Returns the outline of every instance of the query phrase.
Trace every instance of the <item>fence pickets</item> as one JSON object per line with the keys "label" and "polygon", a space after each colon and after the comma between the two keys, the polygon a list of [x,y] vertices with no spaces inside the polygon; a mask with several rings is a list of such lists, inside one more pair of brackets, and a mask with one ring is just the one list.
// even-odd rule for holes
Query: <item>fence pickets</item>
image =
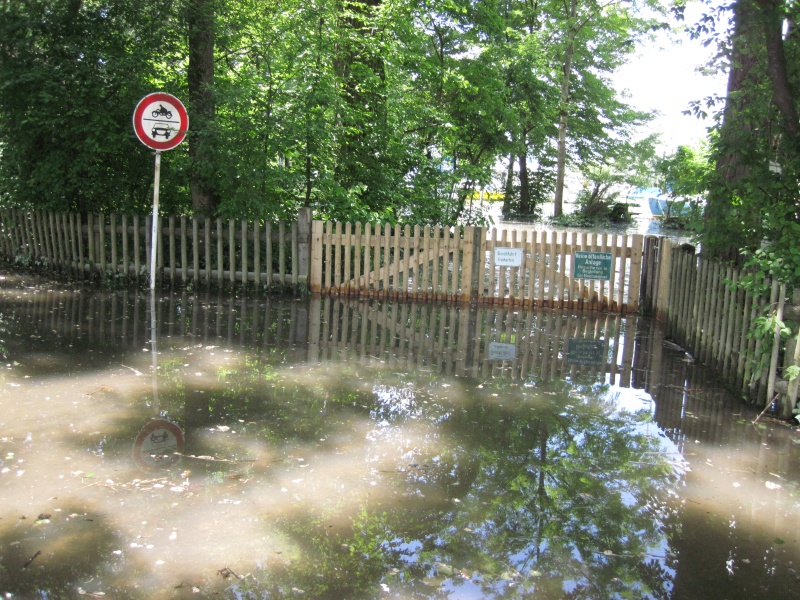
{"label": "fence pickets", "polygon": [[[311,221],[310,209],[300,209],[296,223],[267,223],[259,221],[210,219],[199,216],[159,217],[156,266],[159,276],[171,284],[266,284],[305,285],[313,294],[509,306],[638,312],[643,236],[470,227],[419,226]],[[9,257],[27,257],[70,272],[75,277],[98,272],[107,276],[150,277],[151,217],[108,214],[84,215],[8,209],[0,211],[2,251]],[[575,274],[575,252],[599,252],[611,258],[611,272],[601,280],[582,279]],[[497,263],[495,253],[499,248],[519,251],[519,263]]]}
{"label": "fence pickets", "polygon": [[[470,303],[485,307],[585,310],[621,313],[652,312],[666,321],[666,334],[755,403],[764,403],[782,393],[784,417],[795,405],[798,382],[779,382],[778,373],[800,362],[800,344],[793,339],[788,346],[777,330],[767,369],[762,367],[754,377],[764,342],[750,334],[755,320],[771,309],[782,310],[787,290],[776,281],[764,279],[772,294],[758,298],[734,285],[744,276],[740,271],[708,260],[667,239],[651,236],[504,228],[420,226],[312,221],[310,209],[302,208],[295,223],[167,216],[159,218],[157,268],[159,277],[173,285],[275,284],[301,286],[324,297],[353,297],[457,304]],[[0,252],[12,259],[37,262],[81,278],[89,274],[149,278],[152,218],[135,215],[58,213],[9,208],[0,210]],[[610,266],[602,275],[578,271],[577,253],[594,253]]]}
{"label": "fence pickets", "polygon": [[[240,221],[180,216],[159,217],[157,267],[160,276],[173,283],[237,283],[306,285],[308,277],[310,218],[308,209],[301,209],[298,222],[290,224]],[[67,269],[76,278],[95,271],[110,276],[149,277],[152,217],[141,218],[137,215],[100,215],[56,214],[40,210],[28,212],[17,209],[0,210],[0,224],[3,234],[0,238],[0,249],[11,258],[20,257],[41,261],[52,267]],[[304,222],[307,226],[305,233],[298,228]],[[299,265],[306,265],[302,272]]]}
{"label": "fence pickets", "polygon": [[[640,235],[590,234],[575,232],[443,227],[356,224],[315,221],[312,230],[312,268],[309,287],[314,293],[375,298],[426,300],[438,302],[476,302],[480,304],[635,312],[639,309],[639,287],[644,237]],[[576,278],[574,251],[603,253],[611,258],[611,272],[607,279],[595,280]],[[512,266],[495,262],[495,251],[499,248],[521,250],[520,264]]]}
{"label": "fence pickets", "polygon": [[781,373],[786,367],[798,364],[797,341],[790,338],[788,344],[781,337],[777,327],[768,357],[762,348],[764,341],[751,334],[755,320],[774,310],[779,321],[787,290],[777,281],[762,274],[762,284],[771,291],[767,295],[757,296],[737,286],[744,274],[739,270],[707,259],[695,253],[693,247],[684,248],[665,238],[661,241],[661,252],[670,259],[661,262],[660,288],[668,289],[667,295],[661,295],[655,312],[666,321],[666,336],[690,352],[693,357],[716,373],[732,388],[753,403],[763,406],[779,398],[780,413],[785,417],[789,417],[797,399],[783,391],[778,391]]}

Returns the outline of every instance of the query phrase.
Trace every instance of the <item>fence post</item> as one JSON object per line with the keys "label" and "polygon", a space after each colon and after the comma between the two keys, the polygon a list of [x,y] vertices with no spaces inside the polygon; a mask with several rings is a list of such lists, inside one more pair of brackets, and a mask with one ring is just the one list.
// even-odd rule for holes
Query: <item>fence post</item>
{"label": "fence post", "polygon": [[310,274],[309,270],[312,247],[312,235],[311,228],[312,218],[311,209],[307,207],[302,207],[298,210],[297,221],[297,276],[300,283],[304,282],[308,285]]}
{"label": "fence post", "polygon": [[323,232],[323,222],[315,219],[312,223],[312,233],[310,247],[311,257],[309,281],[308,287],[310,292],[314,294],[320,293],[321,289],[323,265],[323,246],[322,242]]}
{"label": "fence post", "polygon": [[473,239],[472,248],[472,255],[471,259],[472,265],[469,284],[470,291],[469,296],[470,303],[479,303],[482,284],[482,277],[485,258],[485,231],[484,227],[477,226],[472,228]]}

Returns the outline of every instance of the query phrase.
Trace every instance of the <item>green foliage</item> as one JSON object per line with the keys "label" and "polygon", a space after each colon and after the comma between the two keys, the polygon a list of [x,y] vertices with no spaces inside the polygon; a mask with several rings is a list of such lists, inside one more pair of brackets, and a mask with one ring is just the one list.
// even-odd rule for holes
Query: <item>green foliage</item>
{"label": "green foliage", "polygon": [[[569,160],[600,164],[614,160],[616,143],[644,118],[619,99],[608,78],[634,50],[634,42],[659,23],[640,14],[650,0],[618,5],[583,3],[575,19],[560,2],[493,4],[435,0],[422,7],[410,2],[321,2],[216,0],[214,20],[214,113],[210,116],[190,103],[190,142],[203,142],[204,152],[190,158],[185,144],[163,155],[161,193],[162,211],[178,214],[190,211],[189,179],[207,183],[220,198],[217,214],[224,217],[291,217],[299,206],[311,206],[319,216],[337,219],[382,222],[453,223],[480,220],[469,209],[469,195],[491,183],[500,157],[527,157],[531,175],[517,186],[524,201],[518,212],[533,214],[553,189],[558,114],[565,109],[571,114]],[[66,210],[146,212],[152,197],[152,154],[134,138],[130,120],[134,105],[145,93],[160,89],[187,99],[188,19],[195,0],[93,0],[57,2],[35,0],[3,3],[0,15],[0,200],[5,204]],[[561,80],[567,48],[573,52],[569,107],[561,106]]]}
{"label": "green foliage", "polygon": [[[771,273],[793,285],[800,282],[800,272],[797,201],[800,196],[800,140],[798,136],[796,112],[800,103],[800,72],[796,67],[800,49],[796,36],[783,36],[782,30],[797,19],[797,7],[791,4],[743,2],[714,8],[694,29],[695,34],[720,45],[721,55],[729,58],[729,93],[725,103],[713,97],[697,103],[692,110],[697,114],[714,113],[718,124],[710,139],[710,158],[714,169],[708,169],[687,157],[677,171],[676,186],[680,191],[683,172],[699,173],[688,178],[703,181],[708,192],[708,203],[699,237],[705,252],[712,256],[738,262],[744,257],[749,267]],[[685,193],[690,194],[699,192],[691,187]],[[785,59],[786,69],[780,67],[781,59]]]}
{"label": "green foliage", "polygon": [[709,150],[707,144],[703,144],[698,147],[693,147],[685,145],[680,146],[672,154],[656,159],[656,171],[659,177],[658,187],[673,199],[688,201],[700,201],[704,200],[713,167],[709,154]]}

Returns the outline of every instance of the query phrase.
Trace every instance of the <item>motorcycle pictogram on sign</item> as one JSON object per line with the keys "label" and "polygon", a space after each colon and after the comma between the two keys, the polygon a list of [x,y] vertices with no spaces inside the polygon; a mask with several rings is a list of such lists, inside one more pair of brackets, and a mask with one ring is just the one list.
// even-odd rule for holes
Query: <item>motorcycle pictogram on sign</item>
{"label": "motorcycle pictogram on sign", "polygon": [[178,99],[171,95],[161,92],[146,95],[137,105],[133,115],[133,122],[134,130],[139,140],[150,148],[161,151],[172,149],[182,142],[188,129],[188,115],[184,106]]}

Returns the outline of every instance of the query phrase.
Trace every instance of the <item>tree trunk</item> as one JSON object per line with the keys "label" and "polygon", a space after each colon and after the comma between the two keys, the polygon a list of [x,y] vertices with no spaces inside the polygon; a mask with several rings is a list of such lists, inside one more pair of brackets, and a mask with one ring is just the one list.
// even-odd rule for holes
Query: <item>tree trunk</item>
{"label": "tree trunk", "polygon": [[784,136],[783,145],[784,150],[789,153],[788,157],[790,161],[794,159],[798,152],[798,138],[800,134],[800,123],[798,123],[798,113],[795,102],[795,94],[789,79],[783,36],[783,20],[781,12],[781,5],[775,0],[757,0],[763,14],[767,62],[767,71],[772,85],[773,101],[781,116]]}
{"label": "tree trunk", "polygon": [[563,77],[561,85],[557,153],[556,182],[554,202],[554,216],[560,216],[563,212],[563,193],[565,177],[566,159],[566,137],[568,125],[568,106],[570,95],[570,82],[574,52],[575,34],[572,30],[574,26],[573,22],[577,14],[577,0],[571,0],[569,16],[570,23],[568,35],[569,37],[563,67]]}
{"label": "tree trunk", "polygon": [[747,109],[753,103],[748,94],[755,90],[763,83],[758,68],[758,57],[763,45],[762,31],[756,7],[751,0],[739,0],[733,5],[734,21],[734,31],[731,37],[732,43],[726,102],[717,148],[716,167],[717,184],[710,191],[704,217],[705,222],[704,249],[710,256],[725,260],[737,261],[740,257],[738,249],[758,243],[757,234],[741,236],[744,231],[757,231],[760,215],[751,211],[738,215],[739,224],[728,223],[736,184],[750,175],[750,168],[742,153],[755,145],[755,131],[760,125],[747,117]]}
{"label": "tree trunk", "polygon": [[189,136],[189,152],[191,165],[190,176],[190,188],[193,210],[197,213],[212,215],[219,206],[220,200],[214,188],[213,179],[214,166],[213,153],[213,129],[215,117],[214,78],[215,17],[214,6],[215,0],[192,0],[188,6],[189,60],[187,74],[189,93],[191,132]]}
{"label": "tree trunk", "polygon": [[519,210],[519,214],[522,216],[529,216],[533,211],[531,206],[529,174],[527,164],[527,148],[525,143],[523,143],[523,150],[519,156],[520,197]]}
{"label": "tree trunk", "polygon": [[510,215],[513,211],[513,197],[514,193],[513,186],[514,172],[515,156],[513,152],[509,154],[508,161],[508,167],[505,184],[504,193],[504,200],[502,212],[504,216]]}

